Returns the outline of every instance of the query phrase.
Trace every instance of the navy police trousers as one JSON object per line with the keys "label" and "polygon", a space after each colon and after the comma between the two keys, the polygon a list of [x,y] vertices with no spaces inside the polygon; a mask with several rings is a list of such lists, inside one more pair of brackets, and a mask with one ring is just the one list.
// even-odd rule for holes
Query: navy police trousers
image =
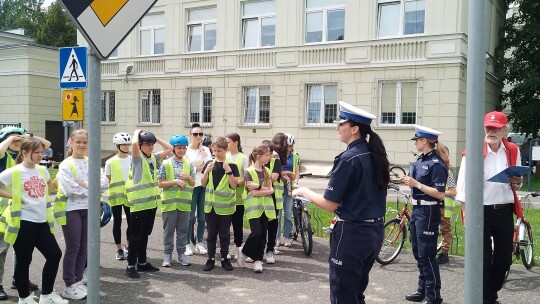
{"label": "navy police trousers", "polygon": [[419,271],[419,277],[417,291],[425,295],[425,299],[433,303],[437,304],[442,302],[440,293],[441,285],[439,266],[435,258],[437,251],[437,240],[441,215],[439,205],[414,206],[413,209],[410,225],[410,239],[412,246],[414,256],[416,260]]}
{"label": "navy police trousers", "polygon": [[345,303],[350,304],[360,304],[365,303],[364,298],[364,292],[368,284],[370,271],[382,245],[384,230],[383,223],[378,221],[373,223],[362,222],[360,223],[339,221],[336,224],[330,237],[329,271],[330,281],[330,303],[335,304]]}

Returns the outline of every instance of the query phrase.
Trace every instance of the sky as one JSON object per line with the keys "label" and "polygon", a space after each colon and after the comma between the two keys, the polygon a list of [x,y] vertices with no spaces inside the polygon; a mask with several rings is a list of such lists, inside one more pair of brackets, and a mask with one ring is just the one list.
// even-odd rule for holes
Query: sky
{"label": "sky", "polygon": [[55,0],[45,0],[42,6],[42,8],[46,8],[53,2],[57,0]]}

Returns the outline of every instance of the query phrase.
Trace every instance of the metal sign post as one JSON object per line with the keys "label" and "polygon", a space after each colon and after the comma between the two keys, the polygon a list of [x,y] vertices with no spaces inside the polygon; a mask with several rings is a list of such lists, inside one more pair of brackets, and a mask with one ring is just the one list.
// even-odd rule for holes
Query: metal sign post
{"label": "metal sign post", "polygon": [[469,1],[467,70],[466,127],[467,170],[465,178],[467,183],[466,199],[465,260],[465,304],[477,304],[483,302],[483,244],[483,229],[484,225],[483,192],[484,169],[483,152],[484,133],[482,124],[484,110],[486,71],[486,48],[485,39],[486,17],[486,1]]}
{"label": "metal sign post", "polygon": [[100,223],[99,221],[101,212],[100,199],[100,187],[101,165],[100,153],[101,137],[100,121],[101,113],[100,101],[101,93],[101,61],[96,55],[92,48],[88,55],[89,68],[88,99],[89,121],[88,125],[89,143],[89,173],[88,190],[89,194],[88,221],[88,286],[87,303],[92,304],[100,304],[99,288],[100,276]]}

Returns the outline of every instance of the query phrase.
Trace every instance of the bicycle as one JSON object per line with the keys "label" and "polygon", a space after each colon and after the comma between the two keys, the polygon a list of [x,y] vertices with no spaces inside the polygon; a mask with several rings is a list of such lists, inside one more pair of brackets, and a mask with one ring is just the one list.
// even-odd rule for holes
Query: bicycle
{"label": "bicycle", "polygon": [[396,184],[400,184],[401,182],[401,178],[404,176],[406,176],[406,172],[405,171],[402,167],[395,165],[389,168],[390,179],[391,183]]}
{"label": "bicycle", "polygon": [[531,203],[530,200],[531,197],[536,197],[540,196],[540,193],[529,193],[524,196],[519,197],[523,209],[525,209],[525,213],[523,214],[523,218],[517,218],[516,223],[514,227],[513,242],[513,249],[514,261],[517,259],[521,259],[522,262],[526,269],[532,268],[534,256],[533,251],[533,245],[534,247],[533,239],[532,228],[531,224],[527,221],[526,216]]}
{"label": "bicycle", "polygon": [[[300,235],[302,244],[304,252],[307,256],[311,255],[313,247],[313,232],[311,224],[311,217],[308,208],[308,204],[312,202],[304,198],[300,197],[293,197],[293,209],[292,207],[294,225],[293,226],[293,230],[290,235],[290,238],[297,242],[298,235]],[[311,173],[304,173],[300,175],[301,179],[302,177],[311,175]]]}
{"label": "bicycle", "polygon": [[407,236],[408,224],[406,221],[410,221],[411,217],[411,213],[408,206],[411,202],[412,194],[404,193],[398,185],[389,184],[388,189],[396,191],[398,195],[396,201],[396,211],[398,210],[401,197],[405,198],[405,203],[400,213],[394,218],[385,222],[384,227],[385,232],[382,247],[376,259],[380,264],[385,265],[392,263],[397,257],[403,248],[405,240]]}

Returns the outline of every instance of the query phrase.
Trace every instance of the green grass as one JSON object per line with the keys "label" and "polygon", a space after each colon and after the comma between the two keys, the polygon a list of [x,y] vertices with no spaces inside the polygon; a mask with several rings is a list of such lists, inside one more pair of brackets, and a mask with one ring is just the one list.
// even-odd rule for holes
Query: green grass
{"label": "green grass", "polygon": [[58,171],[58,169],[54,168],[48,168],[48,171],[52,179],[54,179],[55,178]]}
{"label": "green grass", "polygon": [[[530,188],[531,190],[536,189],[536,191],[540,191],[540,174],[533,174],[535,175],[531,175],[531,181]],[[521,191],[528,191],[529,184],[528,183],[528,178],[529,177],[525,176],[523,181],[523,185],[521,189]]]}
{"label": "green grass", "polygon": [[[461,224],[461,220],[460,216],[461,212],[461,208],[456,205],[456,211],[452,219],[452,232],[453,236],[452,243],[452,247],[449,254],[453,255],[464,256],[465,246],[465,232],[464,228]],[[540,210],[530,209],[525,212],[525,216],[528,220],[533,228],[534,254],[534,266],[540,266]],[[315,218],[314,206],[309,206],[312,217],[311,221],[315,236],[328,238],[328,234],[325,233],[324,228],[317,232],[317,222]],[[396,216],[397,212],[402,210],[404,204],[401,204],[396,211],[396,202],[387,202],[387,208],[386,221]],[[334,214],[320,209],[317,211],[323,227],[327,227],[330,225],[330,221],[333,217]],[[411,244],[407,238],[404,248],[411,248]],[[516,260],[515,263],[521,263],[521,260]]]}

